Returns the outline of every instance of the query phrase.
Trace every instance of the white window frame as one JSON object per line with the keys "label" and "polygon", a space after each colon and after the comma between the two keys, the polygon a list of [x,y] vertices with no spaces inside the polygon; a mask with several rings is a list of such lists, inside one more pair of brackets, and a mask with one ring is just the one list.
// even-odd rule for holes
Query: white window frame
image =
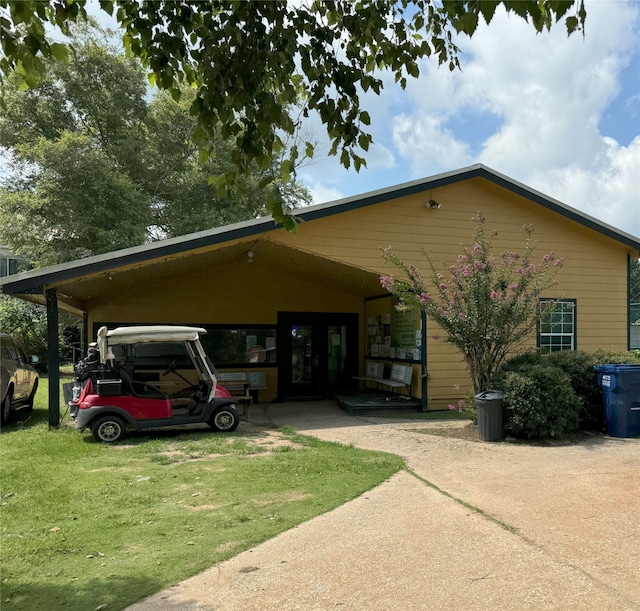
{"label": "white window frame", "polygon": [[[541,299],[541,305],[550,301],[554,302],[554,308],[550,315],[552,317],[551,321],[540,319],[538,326],[537,342],[539,351],[544,354],[550,354],[554,352],[571,350],[576,350],[576,309],[577,303],[575,299]],[[568,314],[572,314],[570,321],[566,321],[565,318]],[[559,320],[554,321],[553,317],[559,315]],[[559,342],[554,342],[552,338],[559,338]]]}

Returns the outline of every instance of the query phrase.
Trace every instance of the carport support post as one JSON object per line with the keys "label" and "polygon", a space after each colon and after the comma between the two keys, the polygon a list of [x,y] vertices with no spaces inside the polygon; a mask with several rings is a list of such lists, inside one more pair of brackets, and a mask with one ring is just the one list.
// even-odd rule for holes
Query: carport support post
{"label": "carport support post", "polygon": [[421,350],[420,354],[421,358],[421,385],[422,407],[422,411],[428,411],[428,382],[427,359],[427,317],[426,312],[421,311]]}
{"label": "carport support post", "polygon": [[58,427],[60,420],[60,370],[58,326],[57,289],[54,288],[45,290],[46,302],[47,324],[47,334],[48,346],[47,350],[48,360],[48,379],[49,383],[48,392],[48,401],[49,427]]}

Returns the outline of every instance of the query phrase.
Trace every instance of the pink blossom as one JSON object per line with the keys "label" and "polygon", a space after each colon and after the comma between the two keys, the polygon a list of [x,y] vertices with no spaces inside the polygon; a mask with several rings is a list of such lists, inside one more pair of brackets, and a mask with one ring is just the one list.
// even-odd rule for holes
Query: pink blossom
{"label": "pink blossom", "polygon": [[383,257],[387,257],[391,254],[392,248],[392,246],[390,245],[383,249],[382,250],[382,255]]}
{"label": "pink blossom", "polygon": [[425,303],[427,303],[430,299],[429,295],[426,293],[422,293],[419,298],[420,302],[424,304]]}
{"label": "pink blossom", "polygon": [[432,339],[437,341],[438,339],[439,341],[439,337],[438,335],[434,335],[433,334]]}
{"label": "pink blossom", "polygon": [[480,261],[475,261],[474,268],[475,266],[475,270],[479,272],[487,270],[486,269],[486,264]]}
{"label": "pink blossom", "polygon": [[483,251],[482,246],[478,243],[476,243],[473,248],[472,251],[472,255],[476,256],[481,254]]}
{"label": "pink blossom", "polygon": [[563,267],[564,261],[563,259],[559,259],[555,261],[554,266],[557,268]]}
{"label": "pink blossom", "polygon": [[490,294],[490,296],[491,300],[495,301],[499,299],[500,299],[500,294],[498,291],[492,290]]}
{"label": "pink blossom", "polygon": [[445,290],[447,287],[446,282],[445,284],[444,282],[439,284],[439,288],[442,290]]}
{"label": "pink blossom", "polygon": [[516,283],[511,284],[509,287],[512,291],[517,291],[519,288],[519,283],[516,282]]}
{"label": "pink blossom", "polygon": [[381,276],[380,279],[380,283],[382,287],[388,291],[391,291],[393,287],[393,283],[394,281],[393,277],[389,276]]}
{"label": "pink blossom", "polygon": [[476,216],[472,220],[479,223],[484,223],[485,219],[485,218],[481,212],[478,212]]}

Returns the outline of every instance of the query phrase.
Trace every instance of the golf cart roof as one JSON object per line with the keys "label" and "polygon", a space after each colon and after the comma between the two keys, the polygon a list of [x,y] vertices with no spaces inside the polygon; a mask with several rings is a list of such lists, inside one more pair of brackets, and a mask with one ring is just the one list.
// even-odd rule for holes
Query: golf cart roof
{"label": "golf cart roof", "polygon": [[141,343],[164,342],[173,342],[194,341],[198,339],[199,335],[206,334],[206,329],[198,327],[159,325],[152,325],[150,326],[142,326],[120,327],[107,331],[106,336],[109,344],[113,345]]}

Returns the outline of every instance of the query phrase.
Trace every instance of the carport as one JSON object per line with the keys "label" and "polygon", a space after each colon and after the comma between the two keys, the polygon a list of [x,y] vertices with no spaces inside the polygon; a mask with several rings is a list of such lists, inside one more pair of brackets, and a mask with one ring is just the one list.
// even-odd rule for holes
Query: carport
{"label": "carport", "polygon": [[[317,313],[325,325],[332,322],[332,311],[344,312],[356,321],[355,375],[363,369],[366,332],[365,302],[385,297],[379,283],[379,273],[342,262],[301,248],[292,239],[285,243],[278,240],[283,231],[275,229],[271,219],[260,219],[248,222],[97,256],[28,272],[2,279],[2,292],[46,305],[48,326],[49,400],[49,425],[58,426],[60,417],[58,331],[58,308],[82,315],[84,350],[98,322],[133,324],[138,323],[200,324],[205,319],[209,322],[241,322],[243,316],[261,322],[267,319],[276,325],[275,313],[268,310]],[[303,299],[310,286],[315,288],[316,298]],[[210,320],[219,312],[222,320]],[[169,292],[162,292],[168,286],[177,287]],[[283,285],[288,292],[283,296]]]}

